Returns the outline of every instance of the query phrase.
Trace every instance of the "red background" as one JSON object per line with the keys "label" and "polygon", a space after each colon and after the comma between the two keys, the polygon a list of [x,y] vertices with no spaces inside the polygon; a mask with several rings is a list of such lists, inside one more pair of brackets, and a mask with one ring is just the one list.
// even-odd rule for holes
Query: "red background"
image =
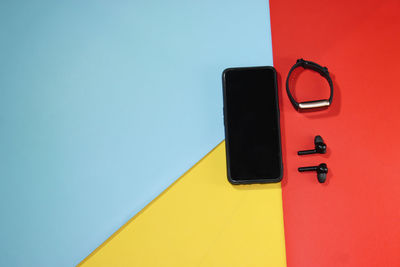
{"label": "red background", "polygon": [[[282,185],[287,256],[288,266],[400,266],[400,117],[400,51],[400,1],[320,1],[314,0],[288,1],[270,0],[270,5],[274,66],[280,74],[280,101],[285,173]],[[314,61],[328,68],[334,79],[335,93],[332,106],[328,110],[311,113],[299,113],[294,110],[286,94],[284,84],[288,71],[298,58]],[[297,77],[295,96],[302,101],[329,96],[328,85],[320,76],[309,71],[305,71]],[[326,184],[318,184],[315,173],[297,173],[298,166],[316,165],[325,161],[330,169]],[[313,139],[316,134],[322,135],[328,147],[328,154],[297,157],[296,150],[313,148]]]}

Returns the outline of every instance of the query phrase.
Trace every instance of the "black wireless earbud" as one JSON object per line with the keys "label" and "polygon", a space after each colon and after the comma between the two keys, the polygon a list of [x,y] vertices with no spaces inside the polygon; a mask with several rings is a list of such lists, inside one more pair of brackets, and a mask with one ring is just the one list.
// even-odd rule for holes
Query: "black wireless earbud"
{"label": "black wireless earbud", "polygon": [[318,180],[320,183],[324,183],[326,180],[328,169],[327,164],[323,163],[322,163],[317,166],[303,167],[298,168],[298,171],[301,172],[312,171],[316,171]]}
{"label": "black wireless earbud", "polygon": [[302,155],[313,154],[317,153],[324,154],[326,153],[326,149],[327,147],[323,140],[321,136],[317,135],[314,139],[315,149],[309,150],[298,151],[298,155]]}

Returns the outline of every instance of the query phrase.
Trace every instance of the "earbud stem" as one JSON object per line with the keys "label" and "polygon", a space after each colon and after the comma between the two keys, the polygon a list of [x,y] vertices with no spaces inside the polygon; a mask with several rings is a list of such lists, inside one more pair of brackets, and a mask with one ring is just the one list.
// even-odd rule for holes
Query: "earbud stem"
{"label": "earbud stem", "polygon": [[311,171],[315,171],[317,170],[317,166],[312,166],[310,167],[302,167],[298,168],[298,171],[301,172]]}
{"label": "earbud stem", "polygon": [[308,150],[298,151],[298,155],[304,155],[313,154],[317,153],[316,149],[312,149],[314,150]]}

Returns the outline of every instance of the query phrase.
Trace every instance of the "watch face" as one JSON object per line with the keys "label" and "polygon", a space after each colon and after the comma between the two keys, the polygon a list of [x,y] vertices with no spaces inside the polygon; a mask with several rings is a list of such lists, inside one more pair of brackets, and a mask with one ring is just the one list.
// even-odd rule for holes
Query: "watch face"
{"label": "watch face", "polygon": [[330,104],[329,100],[318,100],[314,101],[310,101],[304,102],[299,103],[299,108],[302,109],[311,109],[322,108],[326,108],[330,106]]}

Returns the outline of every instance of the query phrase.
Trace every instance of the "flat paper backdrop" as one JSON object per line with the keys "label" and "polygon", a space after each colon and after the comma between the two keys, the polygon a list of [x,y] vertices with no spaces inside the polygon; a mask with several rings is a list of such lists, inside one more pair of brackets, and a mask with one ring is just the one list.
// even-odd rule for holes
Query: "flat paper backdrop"
{"label": "flat paper backdrop", "polygon": [[43,1],[1,1],[0,6],[0,163],[0,201],[1,205],[0,266],[70,266],[80,261],[223,139],[221,72],[225,67],[272,65],[268,2],[260,0],[250,1],[153,1],[71,1],[65,2]]}
{"label": "flat paper backdrop", "polygon": [[[396,0],[335,1],[295,0],[286,1],[272,0],[271,5],[272,38],[274,49],[274,64],[281,74],[283,84],[292,65],[301,57],[328,67],[333,80],[335,90],[332,105],[325,111],[300,113],[294,110],[285,92],[281,89],[281,119],[285,176],[282,182],[282,189],[287,259],[288,266],[300,267],[321,266],[325,267],[400,266],[400,181],[398,172],[400,144],[399,104],[400,20],[400,2]],[[329,97],[329,88],[325,80],[318,74],[305,70],[298,78],[293,90],[300,101]],[[327,145],[327,155],[298,156],[296,151],[313,147],[313,137],[320,133]],[[301,166],[312,166],[326,161],[329,170],[326,183],[319,184],[315,173],[298,173],[297,168]]]}

